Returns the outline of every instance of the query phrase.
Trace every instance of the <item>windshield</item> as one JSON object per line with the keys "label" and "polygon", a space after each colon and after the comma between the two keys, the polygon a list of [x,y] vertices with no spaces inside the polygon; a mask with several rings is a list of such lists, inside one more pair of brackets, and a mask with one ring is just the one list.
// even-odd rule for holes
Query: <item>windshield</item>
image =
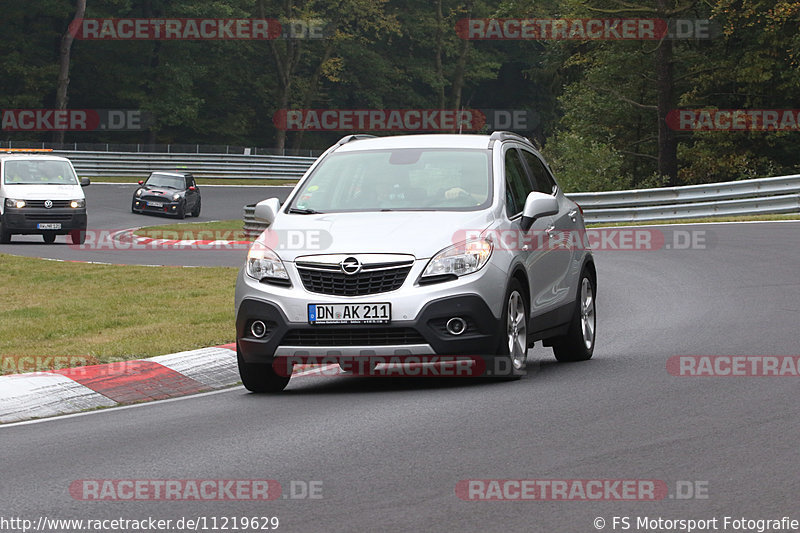
{"label": "windshield", "polygon": [[71,166],[66,161],[50,160],[10,160],[5,162],[4,167],[4,179],[6,184],[48,184],[77,185],[78,181]]}
{"label": "windshield", "polygon": [[152,174],[146,181],[145,185],[155,187],[161,187],[177,189],[183,189],[185,186],[185,182],[183,177],[164,174]]}
{"label": "windshield", "polygon": [[289,210],[298,213],[387,210],[475,210],[487,207],[491,202],[490,152],[486,150],[424,149],[398,149],[333,153],[324,159],[298,192]]}

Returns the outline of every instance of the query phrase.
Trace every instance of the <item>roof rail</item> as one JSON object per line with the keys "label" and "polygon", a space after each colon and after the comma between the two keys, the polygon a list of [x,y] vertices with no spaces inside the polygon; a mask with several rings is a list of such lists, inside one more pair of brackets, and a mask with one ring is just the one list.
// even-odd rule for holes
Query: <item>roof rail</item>
{"label": "roof rail", "polygon": [[339,145],[343,145],[355,140],[365,139],[370,138],[375,138],[375,135],[367,134],[352,134],[344,137],[339,140],[336,144]]}
{"label": "roof rail", "polygon": [[534,147],[533,143],[527,138],[521,135],[514,132],[506,131],[495,131],[490,135],[490,140],[489,147],[491,148],[495,141],[514,140],[521,142],[530,146]]}

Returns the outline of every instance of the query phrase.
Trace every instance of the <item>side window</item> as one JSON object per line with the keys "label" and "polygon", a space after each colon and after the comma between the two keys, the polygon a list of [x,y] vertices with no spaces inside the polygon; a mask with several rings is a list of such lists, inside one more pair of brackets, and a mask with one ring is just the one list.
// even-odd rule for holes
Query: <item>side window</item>
{"label": "side window", "polygon": [[186,187],[188,188],[196,185],[193,177],[190,175],[186,177]]}
{"label": "side window", "polygon": [[555,191],[555,184],[544,165],[538,157],[532,153],[525,150],[521,150],[530,172],[530,176],[536,191],[552,195]]}
{"label": "side window", "polygon": [[506,210],[509,217],[516,215],[522,211],[528,194],[532,189],[517,149],[512,148],[507,151],[505,155],[506,204]]}

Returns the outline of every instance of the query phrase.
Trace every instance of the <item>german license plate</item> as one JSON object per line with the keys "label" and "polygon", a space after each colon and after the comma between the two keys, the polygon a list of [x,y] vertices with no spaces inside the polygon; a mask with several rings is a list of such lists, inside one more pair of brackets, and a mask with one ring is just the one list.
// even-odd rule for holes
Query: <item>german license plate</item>
{"label": "german license plate", "polygon": [[310,324],[389,324],[391,319],[391,303],[363,303],[361,304],[308,304],[308,320]]}
{"label": "german license plate", "polygon": [[163,207],[164,204],[161,202],[147,202],[147,205],[150,207],[154,207],[159,208]]}
{"label": "german license plate", "polygon": [[38,229],[43,230],[60,230],[61,228],[61,223],[39,223],[37,226]]}

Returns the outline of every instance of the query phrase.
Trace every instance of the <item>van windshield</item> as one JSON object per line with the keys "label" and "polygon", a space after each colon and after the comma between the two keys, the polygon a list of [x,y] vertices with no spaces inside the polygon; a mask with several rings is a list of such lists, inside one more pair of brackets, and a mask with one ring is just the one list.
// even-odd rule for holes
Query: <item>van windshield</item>
{"label": "van windshield", "polygon": [[78,181],[71,166],[66,161],[48,160],[10,160],[5,162],[4,167],[4,173],[3,177],[6,184],[46,184],[77,185]]}
{"label": "van windshield", "polygon": [[486,150],[466,149],[394,149],[332,153],[320,163],[295,197],[288,212],[303,213],[324,213],[350,211],[459,210],[478,210],[491,205],[491,189],[490,152]]}

